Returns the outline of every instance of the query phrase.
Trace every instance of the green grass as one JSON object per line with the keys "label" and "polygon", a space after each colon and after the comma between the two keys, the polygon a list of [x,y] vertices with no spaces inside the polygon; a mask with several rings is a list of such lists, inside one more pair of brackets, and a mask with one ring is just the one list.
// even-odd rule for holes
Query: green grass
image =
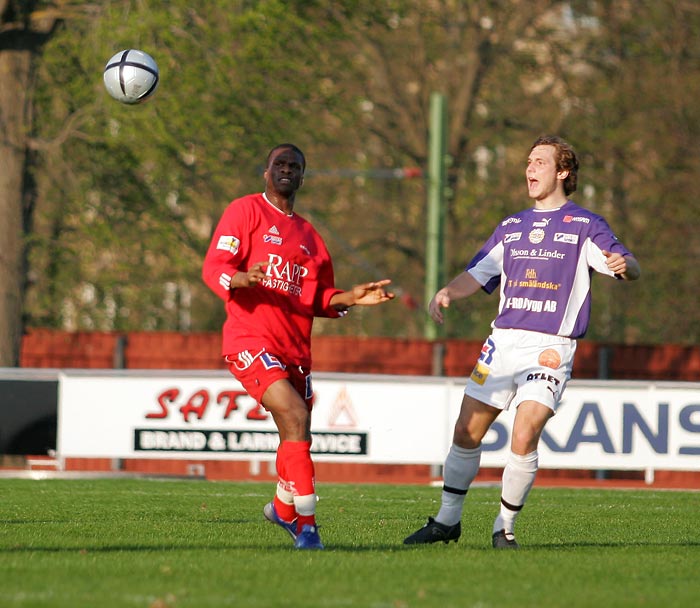
{"label": "green grass", "polygon": [[495,551],[490,547],[490,534],[499,499],[498,487],[476,487],[470,490],[463,520],[463,534],[458,544],[404,547],[401,540],[437,511],[440,489],[414,486],[319,484],[319,519],[325,552],[295,551],[286,533],[264,521],[260,510],[275,488],[273,484],[143,480],[4,480],[0,480],[0,606],[6,608],[38,606],[183,608],[188,607],[360,607],[364,608],[465,607],[541,607],[695,606],[700,596],[700,493],[689,492],[534,489],[517,525],[518,540],[523,547],[519,552]]}

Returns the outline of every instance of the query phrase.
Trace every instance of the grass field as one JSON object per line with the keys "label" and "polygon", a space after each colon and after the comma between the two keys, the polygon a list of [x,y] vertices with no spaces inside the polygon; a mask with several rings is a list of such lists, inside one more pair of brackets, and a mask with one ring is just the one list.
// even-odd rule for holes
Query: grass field
{"label": "grass field", "polygon": [[159,608],[208,607],[360,607],[364,608],[463,607],[541,607],[694,606],[700,597],[700,493],[534,488],[517,525],[521,551],[494,551],[490,546],[490,533],[499,498],[498,487],[475,487],[470,491],[463,521],[463,534],[458,544],[404,547],[401,540],[436,513],[440,489],[412,486],[319,484],[319,521],[325,552],[295,551],[287,534],[262,519],[261,509],[273,490],[272,484],[145,480],[28,480],[4,479],[0,481],[0,605],[4,607],[136,607]]}

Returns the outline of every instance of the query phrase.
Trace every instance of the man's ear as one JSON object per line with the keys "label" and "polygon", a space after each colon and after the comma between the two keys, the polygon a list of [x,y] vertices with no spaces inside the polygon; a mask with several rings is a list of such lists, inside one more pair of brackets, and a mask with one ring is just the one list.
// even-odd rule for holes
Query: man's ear
{"label": "man's ear", "polygon": [[557,179],[564,180],[569,176],[569,170],[562,170],[557,173]]}

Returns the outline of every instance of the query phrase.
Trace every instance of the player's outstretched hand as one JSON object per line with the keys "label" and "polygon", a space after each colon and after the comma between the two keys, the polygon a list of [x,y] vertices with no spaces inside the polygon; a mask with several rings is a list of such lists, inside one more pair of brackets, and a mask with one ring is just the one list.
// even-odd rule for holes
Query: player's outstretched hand
{"label": "player's outstretched hand", "polygon": [[603,250],[602,252],[606,259],[606,264],[613,273],[621,275],[626,271],[626,262],[624,256],[618,253],[612,253],[608,251]]}
{"label": "player's outstretched hand", "polygon": [[381,280],[353,286],[352,291],[353,300],[355,305],[361,305],[368,306],[375,305],[389,301],[395,298],[395,294],[387,291],[384,288],[392,282],[388,279]]}
{"label": "player's outstretched hand", "polygon": [[618,253],[614,253],[604,250],[602,252],[606,259],[606,264],[611,271],[616,275],[627,280],[635,280],[639,278],[640,274],[640,269],[639,264],[633,256],[624,256]]}
{"label": "player's outstretched hand", "polygon": [[429,304],[429,313],[432,319],[437,323],[442,324],[444,320],[442,308],[448,308],[450,304],[450,297],[447,289],[444,288],[439,290],[431,300]]}

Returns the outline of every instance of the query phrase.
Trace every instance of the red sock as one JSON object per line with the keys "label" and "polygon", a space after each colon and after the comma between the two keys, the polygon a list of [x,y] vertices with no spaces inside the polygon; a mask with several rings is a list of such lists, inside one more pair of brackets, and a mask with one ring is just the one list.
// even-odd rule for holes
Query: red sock
{"label": "red sock", "polygon": [[276,494],[273,501],[276,513],[283,520],[287,522],[291,522],[297,519],[297,514],[293,503],[290,504],[283,502]]}
{"label": "red sock", "polygon": [[[288,481],[291,483],[295,495],[302,496],[315,495],[315,485],[314,480],[315,472],[310,453],[311,442],[307,441],[286,441],[282,443],[281,450]],[[300,514],[297,511],[297,528],[300,532],[303,525],[315,525],[315,513]]]}
{"label": "red sock", "polygon": [[[277,451],[276,468],[278,475],[278,489],[274,497],[273,502],[277,515],[283,520],[287,522],[292,522],[298,517],[293,502],[293,493],[291,485],[287,480],[285,465],[284,461],[283,446],[281,444]],[[280,492],[286,500],[291,500],[291,502],[285,502],[280,496]]]}
{"label": "red sock", "polygon": [[291,483],[295,495],[299,495],[303,496],[315,493],[315,489],[314,478],[315,474],[314,465],[311,459],[310,450],[311,442],[307,441],[284,441],[281,446],[282,450],[283,464],[286,479]]}
{"label": "red sock", "polygon": [[299,515],[297,518],[297,534],[301,533],[304,525],[308,525],[315,526],[316,524],[315,519],[315,515],[305,516]]}
{"label": "red sock", "polygon": [[285,467],[284,454],[284,441],[279,446],[277,451],[276,458],[276,469],[278,476],[282,479],[286,479],[287,475]]}

